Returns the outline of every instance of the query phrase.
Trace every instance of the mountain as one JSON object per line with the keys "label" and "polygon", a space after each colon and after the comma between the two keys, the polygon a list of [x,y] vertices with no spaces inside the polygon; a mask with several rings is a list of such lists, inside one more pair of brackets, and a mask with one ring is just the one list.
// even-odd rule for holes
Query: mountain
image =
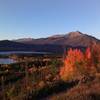
{"label": "mountain", "polygon": [[63,35],[56,35],[46,38],[32,39],[28,39],[28,42],[27,39],[21,39],[21,41],[15,40],[18,42],[28,44],[43,45],[47,44],[52,45],[66,45],[75,47],[80,46],[86,47],[92,44],[93,43],[100,43],[100,40],[96,39],[96,38],[82,33],[78,31],[74,32],[71,32],[67,34]]}
{"label": "mountain", "polygon": [[50,37],[44,38],[35,39],[31,38],[26,38],[14,40],[11,41],[7,40],[0,41],[0,51],[10,51],[8,50],[13,51],[32,51],[43,52],[47,52],[60,53],[64,52],[64,48],[66,47],[66,49],[70,48],[70,47],[74,48],[78,48],[83,49],[87,47],[88,46],[89,46],[94,43],[96,44],[100,44],[100,40],[96,39],[96,38],[86,34],[84,34],[78,31],[74,32],[71,32],[67,34],[59,35],[55,35]]}
{"label": "mountain", "polygon": [[31,50],[32,49],[31,46],[23,43],[20,43],[12,41],[7,40],[4,40],[0,41],[0,51],[13,51],[11,50],[16,51],[21,51],[19,50],[24,51]]}
{"label": "mountain", "polygon": [[19,42],[23,42],[21,43],[25,42],[29,42],[35,39],[31,38],[22,38],[20,39],[14,40],[12,41]]}
{"label": "mountain", "polygon": [[50,52],[55,53],[62,52],[62,49],[58,49],[62,47],[58,45],[41,45],[29,44],[21,43],[13,41],[5,40],[2,41],[0,41],[0,51],[27,51],[40,52]]}

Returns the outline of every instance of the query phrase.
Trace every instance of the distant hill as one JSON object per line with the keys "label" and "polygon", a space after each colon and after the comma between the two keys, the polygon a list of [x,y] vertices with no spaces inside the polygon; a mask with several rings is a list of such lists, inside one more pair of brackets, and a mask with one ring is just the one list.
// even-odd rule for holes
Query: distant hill
{"label": "distant hill", "polygon": [[0,41],[0,51],[13,51],[11,50],[16,51],[21,51],[19,50],[23,51],[22,50],[24,51],[32,49],[31,46],[27,45],[28,44],[20,43],[16,42],[7,40],[2,40],[4,41]]}
{"label": "distant hill", "polygon": [[27,51],[40,52],[48,52],[57,53],[61,53],[63,49],[62,46],[58,45],[46,45],[48,44],[44,45],[41,45],[37,44],[39,45],[32,44],[28,44],[15,42],[7,40],[2,40],[4,41],[0,41],[0,51]]}
{"label": "distant hill", "polygon": [[100,44],[100,40],[96,39],[96,38],[82,33],[78,31],[74,32],[71,32],[67,34],[61,35],[55,35],[50,37],[44,38],[34,39],[30,38],[26,38],[14,40],[11,41],[7,40],[0,41],[0,51],[30,51],[45,52],[61,53],[64,51],[64,47],[66,47],[66,49],[71,47],[75,48],[79,48],[81,49],[85,48],[90,45],[94,43],[99,44]]}

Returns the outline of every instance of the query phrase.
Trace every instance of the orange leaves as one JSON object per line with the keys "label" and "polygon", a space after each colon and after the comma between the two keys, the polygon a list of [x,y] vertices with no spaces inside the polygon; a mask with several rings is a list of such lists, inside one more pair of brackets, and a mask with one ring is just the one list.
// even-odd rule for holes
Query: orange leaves
{"label": "orange leaves", "polygon": [[91,53],[90,48],[87,48],[85,54],[87,59],[91,59],[91,55],[92,57]]}
{"label": "orange leaves", "polygon": [[[72,50],[72,49],[69,50],[67,56],[65,60],[65,64],[64,67],[61,68],[60,73],[61,78],[66,78],[70,76],[68,75],[73,75],[71,76],[78,74],[79,69],[80,69],[82,68],[80,67],[85,67],[83,68],[84,70],[84,68],[89,70],[91,68],[92,62],[91,63],[92,59],[91,61],[92,56],[91,53],[90,48],[87,48],[84,54],[81,50],[77,49]],[[80,72],[81,71],[83,70],[80,70]]]}
{"label": "orange leaves", "polygon": [[67,58],[65,60],[66,64],[70,65],[69,64],[75,65],[74,64],[76,63],[74,62],[79,62],[83,60],[84,59],[84,55],[83,54],[80,50],[76,49],[74,50],[70,49],[68,52]]}

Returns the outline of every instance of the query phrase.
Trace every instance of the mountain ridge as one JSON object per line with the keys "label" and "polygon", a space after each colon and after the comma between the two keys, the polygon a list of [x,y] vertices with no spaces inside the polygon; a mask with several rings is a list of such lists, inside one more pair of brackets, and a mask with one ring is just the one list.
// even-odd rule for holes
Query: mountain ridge
{"label": "mountain ridge", "polygon": [[0,41],[0,51],[7,51],[9,50],[14,51],[12,50],[17,51],[30,51],[43,52],[47,52],[60,53],[64,51],[64,48],[62,47],[66,47],[66,49],[69,48],[81,48],[79,49],[83,48],[82,49],[87,47],[93,44],[99,44],[100,46],[100,40],[95,38],[95,37],[88,35],[78,31],[74,32],[70,32],[67,34],[60,35],[56,35],[45,38],[34,39],[32,38],[26,38],[22,39],[14,40],[11,41],[7,40]]}
{"label": "mountain ridge", "polygon": [[[95,37],[85,34],[81,33],[83,32],[75,31],[77,32],[69,32],[68,34],[58,35],[54,35],[46,38],[32,39],[28,41],[22,39],[21,42],[22,43],[29,44],[41,44],[41,45],[45,44],[49,44],[64,45],[79,46],[84,45],[82,46],[87,46],[91,44],[91,42],[100,42],[100,40],[95,38]],[[20,41],[17,40],[17,42],[20,42]]]}

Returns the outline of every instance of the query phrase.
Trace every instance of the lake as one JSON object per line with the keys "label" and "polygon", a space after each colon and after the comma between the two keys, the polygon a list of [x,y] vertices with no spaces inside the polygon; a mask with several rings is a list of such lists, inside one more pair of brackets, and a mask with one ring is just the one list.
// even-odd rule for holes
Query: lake
{"label": "lake", "polygon": [[[3,56],[7,55],[8,56],[13,54],[18,55],[24,55],[22,54],[27,55],[41,55],[50,54],[52,53],[44,52],[39,52],[25,51],[5,51],[1,52],[0,50],[0,55]],[[0,64],[8,64],[15,63],[17,62],[12,59],[10,58],[5,58],[1,57],[0,60]]]}
{"label": "lake", "polygon": [[4,52],[0,51],[0,55],[5,55],[18,54],[52,54],[48,52],[39,52],[27,51],[4,51],[6,52],[2,51]]}
{"label": "lake", "polygon": [[12,59],[8,58],[0,58],[0,64],[9,64],[17,62],[16,61]]}

